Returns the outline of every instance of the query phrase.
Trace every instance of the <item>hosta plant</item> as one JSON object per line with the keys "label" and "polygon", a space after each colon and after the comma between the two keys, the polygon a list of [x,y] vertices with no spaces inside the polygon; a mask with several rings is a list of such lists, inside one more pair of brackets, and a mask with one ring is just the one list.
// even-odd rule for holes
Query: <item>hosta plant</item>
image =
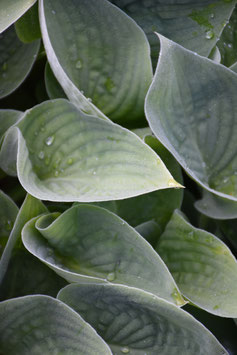
{"label": "hosta plant", "polygon": [[237,141],[237,19],[236,0],[67,0],[0,0],[0,311],[0,354],[9,355],[63,354],[200,355],[237,355],[236,333],[237,305]]}

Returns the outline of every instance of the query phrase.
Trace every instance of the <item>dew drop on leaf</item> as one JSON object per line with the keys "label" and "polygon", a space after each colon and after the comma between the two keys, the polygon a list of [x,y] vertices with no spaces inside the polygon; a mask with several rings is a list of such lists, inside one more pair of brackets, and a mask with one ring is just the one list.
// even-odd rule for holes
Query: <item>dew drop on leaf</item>
{"label": "dew drop on leaf", "polygon": [[43,151],[40,151],[38,155],[38,158],[41,160],[43,160],[45,155]]}
{"label": "dew drop on leaf", "polygon": [[81,60],[78,60],[76,63],[76,69],[81,69],[82,68],[82,64]]}
{"label": "dew drop on leaf", "polygon": [[59,175],[59,171],[57,169],[54,174],[55,178],[56,177]]}
{"label": "dew drop on leaf", "polygon": [[209,40],[212,39],[213,39],[214,36],[214,32],[211,30],[210,30],[206,32],[205,38]]}
{"label": "dew drop on leaf", "polygon": [[130,349],[127,347],[123,347],[122,349],[121,347],[121,352],[124,354],[126,354],[130,352]]}
{"label": "dew drop on leaf", "polygon": [[108,274],[106,278],[107,280],[111,282],[112,280],[113,282],[115,278],[115,274],[116,273],[112,272]]}
{"label": "dew drop on leaf", "polygon": [[54,140],[54,136],[50,136],[45,139],[45,143],[47,146],[51,146],[53,144]]}

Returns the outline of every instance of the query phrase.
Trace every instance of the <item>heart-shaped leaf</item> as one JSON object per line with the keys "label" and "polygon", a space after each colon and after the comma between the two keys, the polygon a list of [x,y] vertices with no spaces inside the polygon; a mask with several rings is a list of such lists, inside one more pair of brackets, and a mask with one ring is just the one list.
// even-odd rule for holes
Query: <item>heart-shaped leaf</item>
{"label": "heart-shaped leaf", "polygon": [[25,79],[29,73],[34,63],[37,56],[39,49],[40,43],[39,41],[35,41],[29,44],[25,44],[20,41],[16,35],[14,27],[11,27],[3,33],[0,37],[0,99],[8,95],[18,88],[19,86]]}
{"label": "heart-shaped leaf", "polygon": [[105,209],[98,207],[83,204],[73,207],[65,212],[55,220],[54,215],[47,215],[31,220],[24,228],[22,232],[22,240],[27,250],[51,267],[60,275],[70,282],[78,282],[82,279],[93,277],[103,279],[115,283],[125,284],[146,290],[168,300],[177,305],[182,305],[185,303],[177,289],[177,287],[165,265],[149,244],[131,227],[117,216]]}
{"label": "heart-shaped leaf", "polygon": [[153,31],[161,33],[164,36],[203,56],[208,56],[218,39],[222,31],[234,8],[236,1],[226,1],[220,0],[216,1],[210,0],[197,0],[199,1],[187,0],[183,1],[177,0],[138,0],[134,1],[128,0],[112,0],[111,2],[120,7],[138,23],[144,30],[149,40],[151,46],[153,59],[157,58],[159,46]]}
{"label": "heart-shaped leaf", "polygon": [[0,189],[0,257],[1,257],[9,236],[19,210],[13,200],[2,191]]}
{"label": "heart-shaped leaf", "polygon": [[12,255],[13,250],[18,247],[22,244],[20,238],[22,229],[26,222],[34,217],[46,212],[47,212],[47,208],[43,204],[42,202],[29,195],[27,195],[23,204],[17,216],[6,246],[3,252],[2,256],[0,260],[0,284],[3,279],[7,271],[8,265]]}
{"label": "heart-shaped leaf", "polygon": [[112,354],[108,346],[98,335],[92,327],[88,324],[74,311],[62,302],[47,296],[27,296],[25,297],[12,299],[0,303],[0,352],[6,354],[12,355],[17,354],[21,355],[30,354],[34,355],[43,354],[79,354],[92,355],[90,354],[107,355]]}
{"label": "heart-shaped leaf", "polygon": [[107,342],[114,354],[127,353],[134,355],[140,355],[144,354],[155,355],[175,355],[179,354],[186,355],[200,355],[208,354],[223,355],[227,353],[216,339],[204,326],[183,310],[162,299],[141,290],[120,285],[79,284],[77,285],[69,285],[59,292],[58,298],[77,311],[88,323],[92,325],[103,339]]}
{"label": "heart-shaped leaf", "polygon": [[135,22],[124,13],[106,0],[79,0],[68,0],[66,8],[63,0],[40,0],[40,17],[41,29],[48,60],[55,75],[69,99],[85,112],[102,117],[106,115],[114,121],[130,124],[134,121],[144,121],[144,99],[152,78],[152,72],[149,45],[143,32]]}
{"label": "heart-shaped leaf", "polygon": [[155,76],[146,98],[146,113],[151,129],[164,146],[169,150],[192,178],[207,190],[219,196],[237,202],[237,147],[236,143],[237,135],[237,102],[235,98],[237,87],[237,75],[223,66],[198,55],[161,36],[161,52]]}
{"label": "heart-shaped leaf", "polygon": [[1,0],[0,7],[0,33],[4,31],[6,29],[25,13],[37,0]]}
{"label": "heart-shaped leaf", "polygon": [[178,211],[176,211],[167,225],[165,231],[159,239],[157,250],[167,265],[175,279],[183,295],[193,303],[211,313],[225,317],[237,317],[237,261],[226,245],[220,240],[212,234],[200,229],[195,228],[186,221]]}
{"label": "heart-shaped leaf", "polygon": [[8,153],[8,145],[12,150],[12,142],[15,142],[14,148],[18,148],[17,157],[17,172],[19,180],[27,192],[36,197],[43,200],[60,201],[80,201],[84,202],[119,199],[133,196],[160,189],[172,187],[181,187],[174,180],[157,155],[142,141],[133,133],[113,123],[82,113],[74,105],[63,99],[45,102],[28,111],[16,127],[10,128],[3,143],[2,150]]}

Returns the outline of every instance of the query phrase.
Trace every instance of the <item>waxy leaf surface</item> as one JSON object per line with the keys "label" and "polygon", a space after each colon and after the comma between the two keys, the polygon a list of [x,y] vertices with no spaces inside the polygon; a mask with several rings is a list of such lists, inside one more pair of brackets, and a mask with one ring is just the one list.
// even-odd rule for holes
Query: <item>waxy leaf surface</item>
{"label": "waxy leaf surface", "polygon": [[92,327],[88,324],[74,311],[62,302],[47,296],[27,296],[19,298],[12,299],[0,303],[0,316],[1,320],[0,329],[0,349],[1,353],[12,355],[18,354],[23,355],[30,354],[34,355],[45,354],[70,354],[74,355],[79,354],[92,355],[90,354],[107,355],[112,354],[108,346],[98,335]]}
{"label": "waxy leaf surface", "polygon": [[9,27],[0,37],[0,99],[12,93],[25,79],[29,73],[34,63],[37,56],[39,49],[40,43],[39,41],[35,41],[29,44],[25,44],[20,41],[16,35],[14,27]]}
{"label": "waxy leaf surface", "polygon": [[87,0],[68,0],[66,6],[64,0],[40,0],[40,20],[43,39],[49,63],[57,79],[63,88],[69,99],[85,112],[103,117],[106,115],[114,121],[131,123],[135,121],[144,121],[144,99],[152,78],[152,73],[149,44],[143,32],[136,23],[123,12],[106,0]]}
{"label": "waxy leaf surface", "polygon": [[25,13],[36,1],[37,0],[1,0],[0,7],[0,33],[4,31],[6,29]]}
{"label": "waxy leaf surface", "polygon": [[227,246],[219,239],[212,234],[200,229],[195,228],[185,220],[178,210],[173,215],[164,232],[159,240],[157,250],[165,262],[175,279],[183,295],[193,303],[209,312],[220,316],[234,318],[237,314],[237,261]]}
{"label": "waxy leaf surface", "polygon": [[27,192],[40,199],[54,201],[77,201],[84,202],[119,199],[130,197],[160,189],[172,187],[179,187],[155,152],[134,134],[126,129],[108,121],[84,114],[67,100],[60,99],[53,101],[47,101],[27,111],[21,121],[14,127],[9,130],[2,147],[7,153],[8,145],[12,146],[12,142],[17,142],[17,172],[20,182]]}
{"label": "waxy leaf surface", "polygon": [[205,327],[186,312],[170,303],[151,294],[137,289],[119,285],[77,284],[79,285],[69,285],[59,292],[58,298],[77,311],[87,322],[93,326],[101,337],[107,342],[114,354],[128,353],[132,355],[141,355],[145,354],[152,355],[175,355],[179,354],[186,355],[201,355],[208,354],[223,355],[227,353],[216,339]]}
{"label": "waxy leaf surface", "polygon": [[131,227],[116,215],[103,208],[83,204],[73,207],[65,212],[55,220],[56,216],[52,214],[31,220],[24,228],[22,235],[24,245],[30,252],[51,267],[60,275],[70,282],[78,282],[89,277],[100,278],[108,281],[137,287],[155,294],[179,306],[185,304],[166,266],[150,245]]}
{"label": "waxy leaf surface", "polygon": [[153,59],[157,57],[159,45],[154,34],[155,31],[160,33],[164,36],[203,56],[208,56],[218,39],[222,31],[234,8],[236,1],[226,1],[220,0],[216,1],[210,0],[200,0],[196,1],[190,0],[153,0],[149,1],[145,0],[112,0],[113,3],[120,7],[142,27],[148,38],[151,46]]}
{"label": "waxy leaf surface", "polygon": [[235,99],[237,87],[237,75],[223,66],[198,55],[161,36],[161,52],[155,76],[146,98],[146,115],[152,130],[159,140],[174,156],[190,176],[204,188],[217,195],[233,201],[237,202],[237,103]]}

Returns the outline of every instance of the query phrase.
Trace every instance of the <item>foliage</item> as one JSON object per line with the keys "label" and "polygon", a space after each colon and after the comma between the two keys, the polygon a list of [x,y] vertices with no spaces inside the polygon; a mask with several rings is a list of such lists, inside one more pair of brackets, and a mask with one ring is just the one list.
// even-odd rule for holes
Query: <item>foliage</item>
{"label": "foliage", "polygon": [[0,6],[0,304],[0,354],[135,354],[164,354],[211,355],[236,354],[237,285],[236,236],[237,212],[237,73],[236,35],[237,31],[236,0],[139,0],[37,0],[2,0]]}

